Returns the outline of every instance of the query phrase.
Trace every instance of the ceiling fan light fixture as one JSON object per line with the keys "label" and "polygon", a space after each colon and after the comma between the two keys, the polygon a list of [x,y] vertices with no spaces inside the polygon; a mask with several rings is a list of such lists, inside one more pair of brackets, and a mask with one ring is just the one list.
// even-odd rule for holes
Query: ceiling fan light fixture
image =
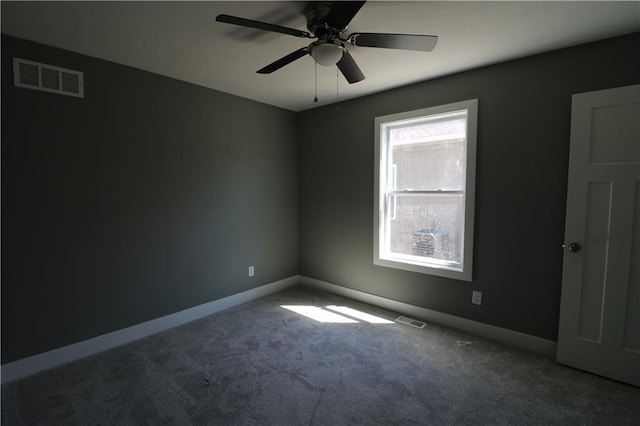
{"label": "ceiling fan light fixture", "polygon": [[341,45],[332,43],[313,43],[310,49],[311,51],[311,55],[317,64],[325,66],[332,66],[337,64],[342,58],[344,51],[344,47]]}

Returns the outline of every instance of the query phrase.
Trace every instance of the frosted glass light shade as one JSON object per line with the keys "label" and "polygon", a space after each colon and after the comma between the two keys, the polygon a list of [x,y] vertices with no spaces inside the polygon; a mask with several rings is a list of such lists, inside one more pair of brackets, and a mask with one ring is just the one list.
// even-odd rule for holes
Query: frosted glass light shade
{"label": "frosted glass light shade", "polygon": [[324,66],[331,66],[336,64],[341,60],[343,53],[343,47],[339,45],[330,43],[326,43],[324,44],[317,44],[312,47],[312,56],[317,63]]}

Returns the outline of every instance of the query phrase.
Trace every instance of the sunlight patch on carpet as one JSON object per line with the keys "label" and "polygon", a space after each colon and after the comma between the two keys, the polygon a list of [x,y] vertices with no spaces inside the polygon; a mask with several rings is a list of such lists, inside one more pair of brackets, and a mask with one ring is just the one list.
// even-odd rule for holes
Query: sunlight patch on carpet
{"label": "sunlight patch on carpet", "polygon": [[292,311],[319,322],[326,323],[360,323],[356,319],[373,324],[393,324],[394,322],[344,306],[340,306],[330,305],[325,308],[307,305],[281,305],[282,308]]}
{"label": "sunlight patch on carpet", "polygon": [[327,309],[338,312],[363,321],[373,324],[392,324],[395,322],[387,320],[383,318],[372,315],[349,307],[343,306],[339,306],[331,305],[326,307]]}

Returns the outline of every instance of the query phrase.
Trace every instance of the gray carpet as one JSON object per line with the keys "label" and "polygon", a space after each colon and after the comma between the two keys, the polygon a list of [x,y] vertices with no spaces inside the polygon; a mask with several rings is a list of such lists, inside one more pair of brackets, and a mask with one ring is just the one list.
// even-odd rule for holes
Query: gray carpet
{"label": "gray carpet", "polygon": [[409,424],[432,425],[640,425],[640,389],[555,364],[553,360],[429,324],[423,330],[400,324],[372,324],[358,319],[356,323],[323,323],[285,309],[280,305],[346,306],[394,321],[398,314],[315,290],[295,287],[141,340],[2,386],[2,425],[276,425]]}

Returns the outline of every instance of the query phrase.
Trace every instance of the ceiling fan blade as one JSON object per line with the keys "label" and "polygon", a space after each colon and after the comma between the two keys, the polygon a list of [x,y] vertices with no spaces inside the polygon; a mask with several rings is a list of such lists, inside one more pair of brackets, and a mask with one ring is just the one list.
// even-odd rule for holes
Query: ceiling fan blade
{"label": "ceiling fan blade", "polygon": [[341,30],[345,29],[360,9],[367,1],[335,1],[330,3],[330,9],[326,19],[327,24],[333,28]]}
{"label": "ceiling fan blade", "polygon": [[268,31],[281,33],[303,38],[314,38],[308,32],[286,27],[248,19],[223,14],[216,16],[216,21],[231,24],[247,27]]}
{"label": "ceiling fan blade", "polygon": [[257,71],[257,73],[264,74],[269,74],[279,69],[300,58],[304,56],[308,53],[308,47],[304,47],[281,58]]}
{"label": "ceiling fan blade", "polygon": [[372,47],[398,49],[415,50],[429,52],[436,46],[438,40],[438,36],[426,35],[398,34],[376,33],[354,33],[349,36],[348,41],[352,45],[364,47]]}
{"label": "ceiling fan blade", "polygon": [[365,79],[364,75],[352,57],[345,48],[343,55],[341,59],[337,64],[337,66],[344,76],[349,83],[352,84],[361,81]]}

